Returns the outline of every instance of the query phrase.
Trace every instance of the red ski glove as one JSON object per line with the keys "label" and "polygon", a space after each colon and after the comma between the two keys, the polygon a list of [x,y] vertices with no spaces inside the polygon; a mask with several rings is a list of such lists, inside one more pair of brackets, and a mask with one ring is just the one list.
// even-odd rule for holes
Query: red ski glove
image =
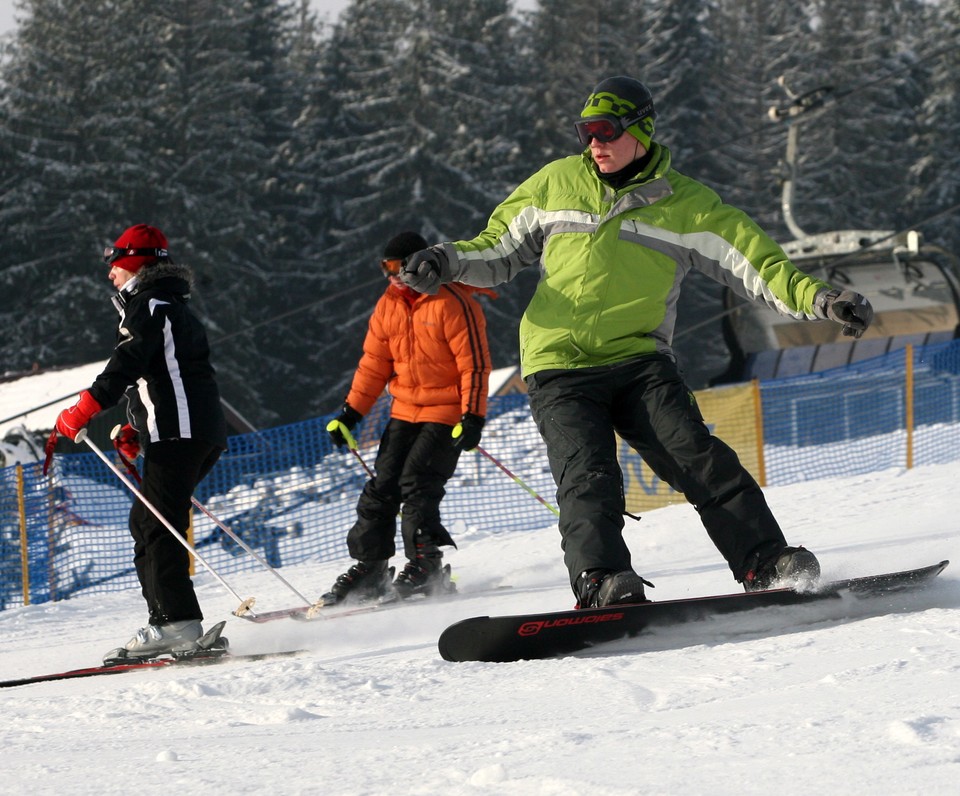
{"label": "red ski glove", "polygon": [[101,411],[101,406],[88,391],[84,390],[80,393],[78,401],[74,406],[61,412],[56,422],[56,431],[74,441],[80,430],[97,414]]}
{"label": "red ski glove", "polygon": [[55,428],[50,434],[44,448],[45,452],[45,457],[42,474],[46,477],[51,463],[58,438],[57,430]]}
{"label": "red ski glove", "polygon": [[127,462],[131,463],[135,461],[140,454],[141,448],[139,441],[139,433],[129,424],[125,424],[121,427],[120,425],[115,426],[111,433],[111,437],[114,446],[120,456]]}

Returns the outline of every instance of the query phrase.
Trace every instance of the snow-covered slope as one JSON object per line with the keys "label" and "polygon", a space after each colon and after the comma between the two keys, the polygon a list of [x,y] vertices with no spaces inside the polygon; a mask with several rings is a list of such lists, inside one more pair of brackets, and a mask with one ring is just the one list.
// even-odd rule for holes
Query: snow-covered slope
{"label": "snow-covered slope", "polygon": [[[262,662],[161,670],[0,690],[0,779],[9,793],[104,794],[156,790],[181,793],[380,794],[794,794],[953,794],[960,777],[960,549],[953,493],[960,478],[959,464],[768,489],[767,494],[790,539],[818,552],[827,578],[846,577],[955,559],[933,588],[896,604],[908,610],[847,621],[775,610],[660,632],[646,639],[643,654],[596,653],[559,660],[505,664],[448,664],[437,655],[436,640],[444,626],[469,615],[569,608],[572,603],[555,528],[490,535],[460,528],[459,550],[449,553],[463,595],[456,600],[309,624],[286,621],[257,626],[229,616],[236,601],[204,573],[197,577],[208,622],[229,617],[227,632],[236,653],[303,648],[301,656]],[[145,617],[139,593],[131,591],[0,612],[0,679],[96,663],[103,652],[126,641]],[[625,530],[639,571],[657,584],[651,596],[662,599],[735,591],[736,586],[687,505],[651,512]],[[297,602],[278,580],[265,573],[246,573],[230,582],[264,611]],[[348,561],[285,568],[282,573],[302,592],[319,595]],[[501,585],[513,587],[473,597],[470,592]]]}

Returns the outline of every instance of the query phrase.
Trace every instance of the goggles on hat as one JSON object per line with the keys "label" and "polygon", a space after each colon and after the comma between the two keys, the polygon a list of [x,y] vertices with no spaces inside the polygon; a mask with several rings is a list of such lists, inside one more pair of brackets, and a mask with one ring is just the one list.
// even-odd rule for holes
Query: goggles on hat
{"label": "goggles on hat", "polygon": [[404,263],[404,258],[385,258],[380,260],[381,269],[386,277],[397,276],[400,272]]}
{"label": "goggles on hat", "polygon": [[600,114],[578,119],[574,124],[580,143],[587,146],[593,138],[602,143],[613,141],[620,137],[627,129],[650,113],[651,108],[647,104],[632,115],[619,117],[613,114]]}
{"label": "goggles on hat", "polygon": [[104,249],[103,258],[105,263],[111,265],[117,260],[125,257],[134,256],[165,258],[169,257],[167,249],[161,248],[137,248],[108,246]]}

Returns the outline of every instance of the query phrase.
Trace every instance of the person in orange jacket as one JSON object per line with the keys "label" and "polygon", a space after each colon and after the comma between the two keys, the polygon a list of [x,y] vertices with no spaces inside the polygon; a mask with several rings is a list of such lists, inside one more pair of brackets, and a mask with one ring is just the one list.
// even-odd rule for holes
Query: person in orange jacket
{"label": "person in orange jacket", "polygon": [[[326,428],[337,446],[355,446],[351,432],[387,387],[392,398],[391,415],[380,441],[373,477],[367,481],[357,505],[357,520],[347,534],[348,552],[358,562],[338,578],[322,599],[323,604],[409,596],[452,591],[448,565],[443,567],[441,546],[456,546],[439,515],[446,483],[455,471],[461,452],[478,447],[485,418],[491,365],[484,313],[474,294],[497,295],[490,290],[458,284],[445,285],[436,295],[421,294],[403,285],[397,276],[406,257],[427,245],[418,233],[404,231],[387,242],[380,265],[389,282],[370,319],[360,360],[343,407]],[[406,564],[393,583],[389,560],[395,553],[396,518],[399,511]]]}

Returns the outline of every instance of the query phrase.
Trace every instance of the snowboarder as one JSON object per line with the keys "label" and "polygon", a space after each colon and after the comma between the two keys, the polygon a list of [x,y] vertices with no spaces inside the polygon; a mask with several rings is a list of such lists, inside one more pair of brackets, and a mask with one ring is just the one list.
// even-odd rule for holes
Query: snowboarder
{"label": "snowboarder", "polygon": [[[406,256],[428,245],[418,233],[404,231],[387,242],[380,266],[389,283],[370,319],[360,360],[343,407],[326,428],[339,448],[351,441],[350,431],[367,414],[387,386],[392,397],[391,417],[381,437],[373,478],[368,479],[357,505],[357,520],[347,535],[348,551],[358,562],[338,578],[323,600],[324,604],[392,597],[394,592],[402,598],[450,589],[449,566],[443,567],[441,546],[456,546],[441,520],[440,507],[446,482],[453,474],[462,451],[477,448],[485,421],[488,383],[491,366],[484,313],[473,293],[496,294],[461,285],[450,285],[428,297],[406,287],[396,277]],[[395,554],[396,517],[399,511],[406,564],[393,584],[388,560]]]}
{"label": "snowboarder", "polygon": [[[125,230],[113,245],[104,250],[104,262],[111,267],[108,276],[118,292],[112,300],[120,315],[117,343],[107,365],[88,390],[82,391],[76,404],[60,413],[46,446],[51,457],[58,433],[73,439],[101,410],[115,406],[125,395],[129,420],[113,443],[129,461],[135,461],[142,447],[144,457],[141,492],[182,536],[187,532],[193,492],[226,448],[226,425],[204,328],[187,306],[193,277],[190,267],[172,262],[165,235],[155,227],[140,223]],[[135,499],[128,521],[134,541],[134,563],[148,610],[148,623],[123,647],[109,652],[104,659],[143,658],[195,649],[202,634],[202,614],[189,573],[189,553],[141,501]]]}
{"label": "snowboarder", "polygon": [[681,281],[689,269],[697,269],[746,296],[796,320],[830,319],[843,325],[844,334],[860,337],[874,315],[866,298],[800,272],[767,234],[743,212],[722,202],[712,190],[672,168],[670,151],[654,139],[656,114],[650,90],[635,78],[620,76],[605,79],[591,92],[574,127],[584,151],[552,162],[523,182],[493,213],[486,229],[474,239],[432,246],[408,257],[399,278],[413,289],[430,294],[451,281],[486,287],[510,280],[522,269],[539,265],[542,277],[520,325],[521,363],[534,418],[546,444],[561,511],[561,544],[579,608],[645,601],[644,581],[634,570],[622,533],[624,500],[614,432],[640,454],[656,475],[693,503],[709,535],[737,579],[748,590],[764,589],[777,580],[819,577],[819,564],[812,552],[788,545],[758,486],[730,448],[707,430],[692,393],[685,387],[671,344]]}

